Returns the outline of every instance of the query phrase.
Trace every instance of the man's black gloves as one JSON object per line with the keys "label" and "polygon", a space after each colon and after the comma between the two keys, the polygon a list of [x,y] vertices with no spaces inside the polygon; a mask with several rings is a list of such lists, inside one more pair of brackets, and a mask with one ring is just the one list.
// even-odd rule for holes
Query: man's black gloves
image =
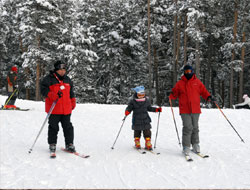
{"label": "man's black gloves", "polygon": [[215,100],[212,96],[208,96],[207,100],[208,102],[212,101],[216,101]]}

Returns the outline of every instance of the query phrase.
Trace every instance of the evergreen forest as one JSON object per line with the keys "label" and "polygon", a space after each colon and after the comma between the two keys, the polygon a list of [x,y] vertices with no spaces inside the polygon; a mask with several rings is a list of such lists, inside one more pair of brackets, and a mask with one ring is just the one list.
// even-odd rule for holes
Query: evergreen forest
{"label": "evergreen forest", "polygon": [[67,73],[74,83],[74,88],[78,103],[125,104],[133,93],[131,89],[139,85],[145,85],[147,94],[151,99],[153,104],[164,105],[169,105],[168,97],[173,87],[183,74],[183,67],[187,64],[192,65],[196,75],[203,83],[221,107],[231,108],[235,104],[243,101],[242,94],[250,94],[250,0],[114,0],[0,0],[0,93],[6,95],[7,75],[13,65],[18,66],[18,74],[19,98],[31,100],[40,101],[44,99],[40,93],[40,81],[54,68],[53,63],[59,59],[67,64]]}

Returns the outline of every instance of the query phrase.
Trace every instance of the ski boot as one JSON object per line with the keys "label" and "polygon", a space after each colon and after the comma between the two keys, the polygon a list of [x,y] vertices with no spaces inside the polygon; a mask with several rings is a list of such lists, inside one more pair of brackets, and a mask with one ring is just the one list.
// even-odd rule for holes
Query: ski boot
{"label": "ski boot", "polygon": [[66,145],[66,150],[72,153],[76,152],[75,147],[72,143]]}
{"label": "ski boot", "polygon": [[14,105],[6,105],[5,104],[4,109],[11,110],[15,110],[16,108],[16,106]]}
{"label": "ski boot", "polygon": [[56,149],[56,144],[50,144],[49,147],[49,149],[51,153],[55,153]]}
{"label": "ski boot", "polygon": [[141,149],[140,142],[140,138],[139,137],[135,137],[134,141],[135,143],[135,148],[140,149]]}
{"label": "ski boot", "polygon": [[151,138],[150,137],[146,137],[148,138],[145,138],[145,148],[148,150],[152,150]]}
{"label": "ski boot", "polygon": [[49,146],[50,154],[50,158],[56,158],[56,144],[50,144]]}
{"label": "ski boot", "polygon": [[192,147],[192,151],[195,153],[200,153],[200,148],[199,144],[193,144]]}
{"label": "ski boot", "polygon": [[183,147],[183,153],[185,156],[189,156],[190,154],[190,148],[188,147]]}

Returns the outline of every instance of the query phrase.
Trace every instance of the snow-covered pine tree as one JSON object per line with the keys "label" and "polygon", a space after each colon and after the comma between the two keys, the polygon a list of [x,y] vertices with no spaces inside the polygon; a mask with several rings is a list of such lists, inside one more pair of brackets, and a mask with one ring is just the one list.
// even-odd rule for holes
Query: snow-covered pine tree
{"label": "snow-covered pine tree", "polygon": [[20,31],[20,35],[22,39],[23,46],[27,48],[27,51],[23,53],[22,58],[24,59],[23,66],[25,68],[30,68],[30,76],[26,76],[29,80],[25,82],[27,88],[35,89],[36,95],[36,100],[40,100],[40,79],[44,72],[48,70],[48,67],[51,68],[51,64],[56,57],[58,52],[58,47],[61,42],[60,40],[62,37],[64,26],[63,28],[61,13],[55,1],[49,0],[30,0],[26,1],[22,1],[17,4],[18,11],[18,15],[20,20],[19,25]]}
{"label": "snow-covered pine tree", "polygon": [[78,101],[83,102],[94,102],[95,94],[95,79],[94,81],[95,74],[94,70],[97,58],[98,58],[94,48],[95,38],[94,34],[92,30],[96,23],[89,22],[91,19],[92,15],[95,11],[95,7],[93,5],[91,1],[87,1],[77,0],[79,1],[70,2],[66,1],[61,3],[61,5],[65,11],[69,12],[70,3],[74,5],[70,14],[67,14],[69,17],[64,19],[64,25],[68,26],[65,32],[68,34],[64,44],[59,47],[64,50],[61,52],[66,56],[67,62],[69,62],[71,66],[70,69],[70,74],[74,83],[75,91]]}
{"label": "snow-covered pine tree", "polygon": [[[16,15],[17,11],[15,5],[17,1],[11,0],[6,0],[0,2],[0,34],[0,72],[0,84],[1,82],[0,87],[1,90],[1,86],[5,86],[7,73],[13,65],[20,66],[21,62],[21,53],[19,46],[20,46],[19,41],[19,36],[17,32],[18,30],[18,26],[17,22],[18,22]],[[19,74],[20,76],[22,70],[19,66]]]}
{"label": "snow-covered pine tree", "polygon": [[113,1],[112,2],[106,1],[102,1],[97,4],[99,8],[96,13],[96,18],[94,19],[97,23],[95,28],[93,28],[96,32],[96,45],[98,56],[99,57],[97,67],[95,68],[96,74],[96,92],[97,102],[104,103],[126,103],[132,87],[141,84],[145,85],[144,80],[147,76],[145,72],[145,63],[143,59],[144,50],[143,47],[144,40],[142,36],[138,19],[139,15],[137,11],[140,10],[138,4],[133,2],[119,1],[121,2]]}

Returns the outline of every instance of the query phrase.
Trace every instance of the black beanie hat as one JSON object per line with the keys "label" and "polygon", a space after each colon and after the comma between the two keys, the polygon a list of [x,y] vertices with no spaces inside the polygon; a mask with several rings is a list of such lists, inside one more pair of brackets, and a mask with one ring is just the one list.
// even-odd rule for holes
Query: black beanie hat
{"label": "black beanie hat", "polygon": [[55,62],[54,65],[54,70],[56,71],[62,69],[66,69],[66,64],[59,60]]}
{"label": "black beanie hat", "polygon": [[186,70],[190,70],[189,69],[193,71],[193,69],[191,65],[185,65],[184,67],[184,71]]}
{"label": "black beanie hat", "polygon": [[[188,80],[191,79],[194,73],[194,71],[191,65],[185,65],[184,68],[184,74],[185,76]],[[191,73],[185,73],[185,70],[191,70]]]}

